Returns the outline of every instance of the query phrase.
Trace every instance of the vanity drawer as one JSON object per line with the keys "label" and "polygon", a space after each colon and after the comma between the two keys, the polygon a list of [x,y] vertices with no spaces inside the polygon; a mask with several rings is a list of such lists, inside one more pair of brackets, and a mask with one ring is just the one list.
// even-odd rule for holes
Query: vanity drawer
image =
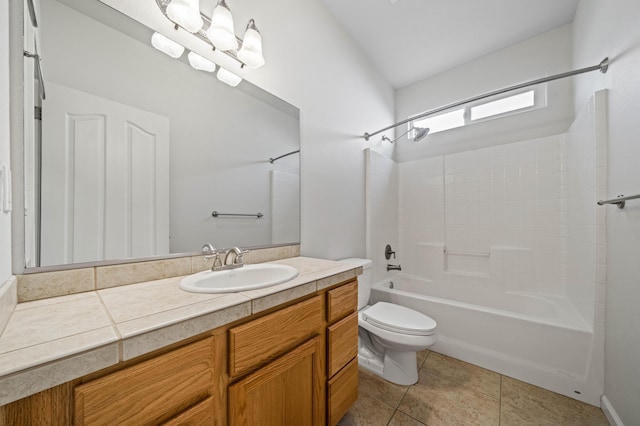
{"label": "vanity drawer", "polygon": [[163,424],[163,426],[187,426],[212,425],[214,422],[213,415],[215,410],[212,397],[210,397]]}
{"label": "vanity drawer", "polygon": [[333,325],[328,327],[327,338],[328,355],[327,366],[327,377],[331,377],[339,371],[340,369],[357,355],[358,347],[358,320],[357,311]]}
{"label": "vanity drawer", "polygon": [[349,364],[328,382],[327,406],[328,408],[328,425],[336,425],[357,399],[358,393],[358,367],[357,358],[353,358]]}
{"label": "vanity drawer", "polygon": [[273,359],[296,346],[319,332],[322,326],[322,312],[321,299],[318,295],[310,299],[236,327],[232,328],[229,332],[229,374],[233,377],[243,374]]}
{"label": "vanity drawer", "polygon": [[213,379],[213,338],[205,339],[78,386],[74,388],[75,404],[75,425],[103,425],[160,423],[168,420],[211,395]]}
{"label": "vanity drawer", "polygon": [[355,311],[358,307],[358,281],[354,281],[334,289],[327,292],[327,322],[331,323]]}
{"label": "vanity drawer", "polygon": [[327,292],[327,322],[332,323],[341,318],[356,310],[357,308],[358,295],[357,280],[352,282],[331,290]]}

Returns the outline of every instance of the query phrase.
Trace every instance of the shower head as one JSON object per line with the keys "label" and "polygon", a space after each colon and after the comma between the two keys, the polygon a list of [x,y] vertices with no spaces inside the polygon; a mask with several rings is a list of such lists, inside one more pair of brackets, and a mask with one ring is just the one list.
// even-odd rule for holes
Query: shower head
{"label": "shower head", "polygon": [[396,138],[392,140],[383,134],[382,141],[387,141],[393,143],[413,130],[415,133],[413,139],[414,143],[420,141],[426,137],[430,130],[429,128],[417,127],[412,127],[404,133]]}
{"label": "shower head", "polygon": [[415,135],[413,141],[416,142],[420,141],[427,136],[430,130],[430,128],[415,127],[414,129],[415,131]]}

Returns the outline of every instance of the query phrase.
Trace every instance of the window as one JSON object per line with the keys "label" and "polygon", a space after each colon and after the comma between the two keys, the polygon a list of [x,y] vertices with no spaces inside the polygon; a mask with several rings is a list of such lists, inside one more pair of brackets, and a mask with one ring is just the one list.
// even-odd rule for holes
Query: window
{"label": "window", "polygon": [[507,97],[497,100],[474,106],[470,108],[470,117],[471,121],[477,120],[506,113],[519,110],[525,108],[535,106],[535,101],[534,91],[531,90],[520,94]]}
{"label": "window", "polygon": [[435,116],[428,117],[413,123],[414,127],[426,127],[430,129],[430,133],[434,133],[458,127],[465,126],[465,109],[463,108]]}
{"label": "window", "polygon": [[[410,122],[409,127],[428,127],[431,134],[467,125],[476,122],[496,118],[514,113],[518,113],[528,111],[542,107],[546,105],[546,86],[543,85],[514,95],[501,95],[501,97],[494,97],[491,101],[483,100],[474,102],[466,105],[462,108]],[[408,137],[413,137],[410,133]]]}

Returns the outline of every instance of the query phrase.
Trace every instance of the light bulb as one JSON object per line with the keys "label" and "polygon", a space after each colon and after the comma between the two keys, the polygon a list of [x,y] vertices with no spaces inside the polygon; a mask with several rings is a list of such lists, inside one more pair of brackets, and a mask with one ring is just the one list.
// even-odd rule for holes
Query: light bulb
{"label": "light bulb", "polygon": [[185,49],[183,46],[171,40],[159,33],[155,32],[152,36],[151,41],[152,46],[173,58],[179,58],[183,53]]}
{"label": "light bulb", "polygon": [[195,34],[203,25],[203,21],[199,9],[199,0],[172,0],[169,4],[166,9],[167,16],[174,22],[188,31]]}
{"label": "light bulb", "polygon": [[217,74],[217,78],[221,81],[233,87],[237,86],[242,80],[242,78],[221,67],[218,70]]}
{"label": "light bulb", "polygon": [[217,49],[224,51],[233,50],[238,48],[238,43],[235,35],[232,15],[225,1],[226,0],[219,0],[217,6],[214,8],[211,20],[211,25],[205,34]]}
{"label": "light bulb", "polygon": [[199,55],[194,52],[189,52],[188,56],[188,60],[190,64],[194,69],[209,72],[214,72],[216,68],[216,64],[209,60]]}
{"label": "light bulb", "polygon": [[265,61],[262,52],[262,42],[260,33],[255,24],[254,20],[252,18],[247,25],[246,31],[244,35],[242,46],[238,52],[238,59],[244,63],[248,68],[257,68],[264,65]]}

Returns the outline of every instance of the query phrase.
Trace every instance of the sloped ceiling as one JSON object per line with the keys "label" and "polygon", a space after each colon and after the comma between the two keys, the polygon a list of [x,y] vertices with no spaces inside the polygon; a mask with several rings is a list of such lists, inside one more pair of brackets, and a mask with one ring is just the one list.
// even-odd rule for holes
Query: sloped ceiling
{"label": "sloped ceiling", "polygon": [[394,88],[400,88],[433,75],[561,26],[573,20],[579,0],[321,0],[366,54],[372,63]]}

